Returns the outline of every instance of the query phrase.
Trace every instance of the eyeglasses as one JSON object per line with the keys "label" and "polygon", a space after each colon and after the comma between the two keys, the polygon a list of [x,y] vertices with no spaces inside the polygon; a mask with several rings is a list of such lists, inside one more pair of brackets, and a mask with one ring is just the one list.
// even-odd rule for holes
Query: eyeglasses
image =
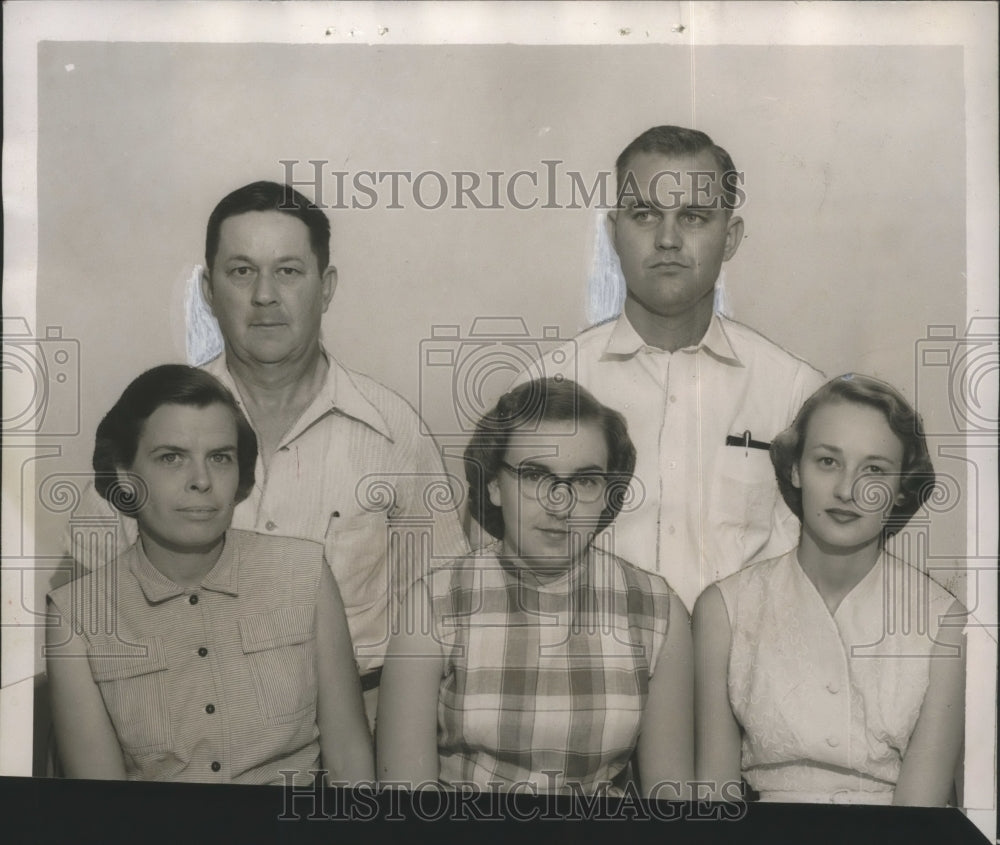
{"label": "eyeglasses", "polygon": [[592,503],[597,501],[604,495],[608,482],[606,475],[600,472],[584,472],[568,476],[562,476],[534,466],[514,466],[502,460],[499,464],[518,478],[520,494],[529,499],[543,499],[558,498],[557,485],[565,485],[571,489],[576,500],[585,503]]}

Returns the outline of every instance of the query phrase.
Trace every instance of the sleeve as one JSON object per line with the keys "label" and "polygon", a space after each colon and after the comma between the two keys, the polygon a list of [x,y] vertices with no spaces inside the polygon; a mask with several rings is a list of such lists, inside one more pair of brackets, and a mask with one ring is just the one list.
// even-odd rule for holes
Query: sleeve
{"label": "sleeve", "polygon": [[397,465],[405,480],[397,487],[395,504],[390,519],[393,532],[399,534],[392,546],[401,557],[396,561],[390,561],[390,566],[398,565],[401,576],[397,591],[399,596],[405,595],[416,581],[443,562],[462,557],[469,553],[469,545],[460,521],[460,492],[464,485],[464,480],[446,471],[436,443],[431,436],[420,434],[420,421],[415,411],[406,403],[407,418],[406,434],[397,441]]}
{"label": "sleeve", "polygon": [[77,507],[73,510],[63,535],[63,549],[66,555],[85,571],[90,571],[109,563],[109,550],[111,560],[136,542],[138,534],[135,520],[125,516],[115,509],[97,492],[93,482],[88,482],[80,497]]}

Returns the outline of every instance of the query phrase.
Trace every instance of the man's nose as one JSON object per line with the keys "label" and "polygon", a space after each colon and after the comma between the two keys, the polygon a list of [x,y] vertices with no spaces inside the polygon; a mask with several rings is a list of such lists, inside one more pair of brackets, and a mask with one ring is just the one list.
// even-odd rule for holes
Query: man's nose
{"label": "man's nose", "polygon": [[278,298],[278,291],[277,280],[270,272],[264,271],[259,273],[253,287],[253,302],[257,305],[267,305],[275,303]]}
{"label": "man's nose", "polygon": [[663,217],[657,229],[656,235],[657,239],[657,246],[662,249],[673,249],[677,248],[681,245],[682,240],[675,216],[668,213],[663,215]]}

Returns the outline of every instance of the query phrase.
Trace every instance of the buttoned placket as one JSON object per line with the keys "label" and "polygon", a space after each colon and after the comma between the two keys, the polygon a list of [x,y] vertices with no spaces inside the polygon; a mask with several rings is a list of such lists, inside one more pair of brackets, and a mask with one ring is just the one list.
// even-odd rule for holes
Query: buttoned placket
{"label": "buttoned placket", "polygon": [[208,744],[209,770],[218,776],[217,780],[224,783],[231,775],[231,762],[229,758],[224,715],[219,710],[221,703],[219,696],[220,685],[217,658],[212,642],[211,610],[210,606],[215,596],[200,587],[184,591],[192,612],[190,625],[200,628],[198,640],[201,644],[195,651],[196,658],[193,662],[194,675],[198,680],[184,706],[192,711],[190,717],[192,721],[197,719],[200,729]]}
{"label": "buttoned placket", "polygon": [[811,607],[816,623],[826,628],[826,651],[832,660],[824,660],[819,664],[826,667],[825,673],[815,680],[821,688],[820,696],[816,699],[821,709],[816,715],[817,723],[827,726],[825,743],[829,749],[837,751],[846,766],[851,763],[853,750],[853,717],[850,690],[850,673],[849,656],[835,614],[830,613],[818,591],[798,563],[794,562],[804,607]]}
{"label": "buttoned placket", "polygon": [[[704,490],[702,473],[686,471],[693,461],[700,467],[704,466],[701,436],[699,393],[690,386],[698,381],[698,347],[692,347],[670,353],[663,371],[662,394],[662,423],[658,440],[659,498],[660,503],[657,536],[657,553],[658,571],[666,576],[674,587],[682,592],[697,595],[701,588],[713,580],[703,569],[705,564],[699,554],[696,568],[677,566],[677,559],[687,556],[687,551],[678,545],[678,532],[683,537],[689,529],[687,513],[691,514],[692,523],[701,526],[700,537],[705,529],[703,516]],[[663,567],[672,565],[674,569],[668,575]],[[694,585],[684,585],[685,580],[695,580]]]}

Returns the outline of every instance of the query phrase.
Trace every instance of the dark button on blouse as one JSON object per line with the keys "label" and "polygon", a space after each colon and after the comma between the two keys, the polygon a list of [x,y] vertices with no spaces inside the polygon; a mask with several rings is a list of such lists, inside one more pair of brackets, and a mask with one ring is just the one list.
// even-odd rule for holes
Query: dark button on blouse
{"label": "dark button on blouse", "polygon": [[206,713],[211,714],[215,713],[215,706],[212,704],[208,704],[205,708]]}
{"label": "dark button on blouse", "polygon": [[197,595],[191,595],[189,598],[189,602],[192,606],[193,605],[197,604],[199,600]]}
{"label": "dark button on blouse", "polygon": [[197,652],[197,653],[200,657],[204,657],[207,656],[208,652],[207,648],[203,647],[200,647]]}
{"label": "dark button on blouse", "polygon": [[211,768],[213,772],[218,772],[221,768],[221,764],[217,761],[213,761],[211,764]]}

